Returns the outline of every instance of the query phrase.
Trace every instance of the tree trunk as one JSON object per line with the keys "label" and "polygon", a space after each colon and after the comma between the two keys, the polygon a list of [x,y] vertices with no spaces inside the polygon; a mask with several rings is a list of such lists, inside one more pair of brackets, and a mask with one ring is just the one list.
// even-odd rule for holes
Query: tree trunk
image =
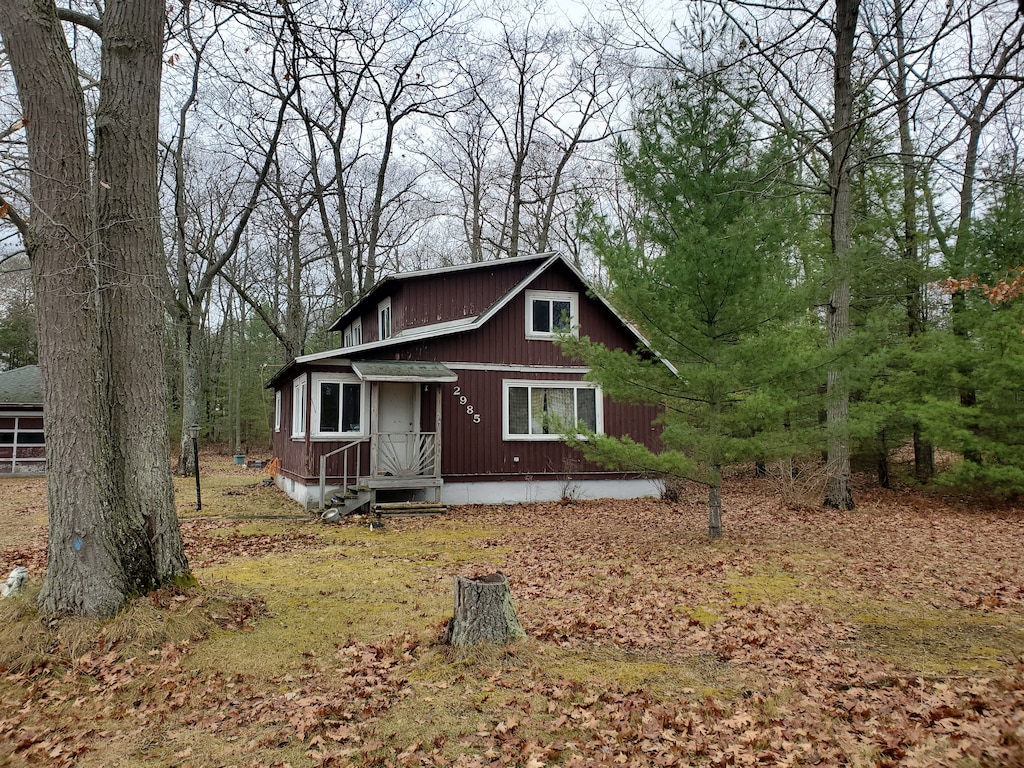
{"label": "tree trunk", "polygon": [[876,460],[877,477],[879,486],[886,489],[890,488],[891,482],[889,464],[889,451],[886,438],[886,432],[884,429],[878,434],[879,445]]}
{"label": "tree trunk", "polygon": [[104,442],[96,437],[107,430],[97,374],[99,363],[98,309],[95,302],[95,255],[92,237],[88,138],[84,121],[85,105],[76,70],[53,6],[22,0],[0,3],[0,29],[19,90],[28,142],[32,208],[25,245],[30,259],[36,302],[40,367],[42,371],[48,466],[47,479],[49,526],[48,571],[70,573],[64,593],[50,598],[57,584],[47,578],[39,598],[45,612],[56,613],[65,606],[82,606],[105,613],[120,606],[107,587],[94,585],[94,573],[118,590],[121,580],[114,557],[88,534],[110,515]]}
{"label": "tree trunk", "polygon": [[917,481],[923,484],[931,481],[935,474],[935,464],[934,445],[922,438],[919,427],[915,427],[913,437],[914,451],[915,477]]}
{"label": "tree trunk", "polygon": [[[835,351],[847,341],[850,329],[850,297],[849,261],[852,248],[852,206],[851,153],[854,133],[853,116],[852,65],[860,0],[837,0],[835,17],[834,121],[831,141],[830,164],[832,258],[835,282],[829,301],[827,320],[828,345]],[[849,406],[849,382],[841,355],[836,355],[836,361],[828,372],[827,399],[828,443],[827,480],[825,506],[841,509],[852,509],[854,505],[850,483]]]}
{"label": "tree trunk", "polygon": [[189,426],[201,423],[200,417],[202,400],[201,349],[202,332],[199,315],[199,307],[194,304],[188,315],[179,320],[178,329],[180,340],[182,379],[181,402],[181,431],[176,472],[183,477],[193,475],[195,471],[193,446],[188,430]]}
{"label": "tree trunk", "polygon": [[485,642],[505,644],[526,636],[515,613],[508,581],[504,574],[497,573],[472,579],[459,576],[454,577],[454,613],[440,639],[442,643],[457,646],[467,646]]}
{"label": "tree trunk", "polygon": [[708,485],[708,500],[709,522],[708,534],[710,539],[716,539],[721,537],[723,532],[722,521],[722,504],[720,478],[715,482]]}
{"label": "tree trunk", "polygon": [[101,277],[100,286],[107,347],[104,357],[110,377],[107,388],[113,420],[115,471],[129,525],[137,528],[149,559],[128,549],[122,552],[126,570],[132,574],[132,592],[140,592],[189,574],[174,504],[169,455],[164,341],[166,265],[162,259],[159,194],[159,112],[165,11],[163,3],[150,0],[106,0],[103,15],[104,42],[101,55],[101,90],[95,121],[98,227]]}
{"label": "tree trunk", "polygon": [[[896,76],[893,81],[899,127],[901,168],[903,185],[903,225],[901,255],[906,291],[906,308],[908,336],[913,339],[925,332],[925,313],[922,291],[924,273],[919,244],[917,192],[918,188],[918,163],[912,133],[912,120],[909,81],[910,74],[904,27],[904,10],[902,0],[898,0],[894,5],[894,33],[896,40]],[[913,429],[913,444],[915,460],[915,476],[919,482],[928,483],[934,475],[934,446],[923,439],[919,425],[915,423]]]}
{"label": "tree trunk", "polygon": [[113,615],[133,596],[166,581],[189,578],[173,502],[169,462],[163,350],[164,305],[160,297],[166,279],[161,259],[156,163],[164,5],[146,0],[108,0],[102,18],[101,86],[95,126],[95,190],[91,179],[86,107],[75,66],[54,4],[43,0],[5,0],[0,6],[0,26],[27,125],[32,206],[27,244],[35,280],[48,447],[49,547],[47,573],[38,601],[43,614]]}

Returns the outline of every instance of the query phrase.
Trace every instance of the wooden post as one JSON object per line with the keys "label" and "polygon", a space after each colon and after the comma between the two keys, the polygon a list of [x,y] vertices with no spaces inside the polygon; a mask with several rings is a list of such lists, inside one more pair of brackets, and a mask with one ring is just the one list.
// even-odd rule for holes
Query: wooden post
{"label": "wooden post", "polygon": [[485,642],[505,644],[526,636],[516,615],[508,581],[504,574],[498,573],[474,578],[454,577],[454,615],[449,621],[440,639],[442,643],[458,646],[465,646]]}

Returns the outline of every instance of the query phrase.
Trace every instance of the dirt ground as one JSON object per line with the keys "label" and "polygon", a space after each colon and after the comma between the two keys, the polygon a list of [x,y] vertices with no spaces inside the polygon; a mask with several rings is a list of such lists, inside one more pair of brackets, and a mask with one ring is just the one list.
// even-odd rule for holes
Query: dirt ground
{"label": "dirt ground", "polygon": [[[183,534],[200,589],[143,596],[113,622],[40,622],[31,603],[45,569],[45,493],[42,479],[0,479],[0,572],[25,564],[32,572],[29,593],[0,602],[0,764],[75,766],[611,766],[710,765],[1024,766],[1024,509],[1011,504],[857,486],[855,511],[842,513],[784,503],[772,481],[735,476],[725,486],[724,539],[708,541],[703,489],[687,486],[677,503],[654,499],[454,508],[445,516],[388,520],[383,530],[372,530],[361,519],[330,526],[311,519],[252,471],[204,456],[203,511],[196,513],[194,479],[176,480]],[[435,643],[452,606],[452,576],[505,572],[527,639],[509,647],[457,652]]]}

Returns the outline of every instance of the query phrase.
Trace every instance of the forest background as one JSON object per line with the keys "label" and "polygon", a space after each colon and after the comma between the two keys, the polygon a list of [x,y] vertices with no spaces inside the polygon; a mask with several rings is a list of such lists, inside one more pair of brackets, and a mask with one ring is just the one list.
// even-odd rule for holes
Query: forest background
{"label": "forest background", "polygon": [[[338,346],[325,328],[383,275],[560,249],[618,306],[630,306],[624,281],[671,257],[671,239],[703,242],[771,218],[786,234],[743,244],[744,275],[771,269],[761,280],[714,280],[720,298],[742,303],[766,290],[801,302],[757,303],[802,372],[771,405],[751,395],[779,382],[767,368],[731,393],[731,434],[767,435],[766,421],[800,436],[785,443],[791,457],[821,453],[873,468],[886,486],[892,452],[913,443],[917,481],[934,479],[936,449],[961,457],[939,479],[1012,495],[1024,489],[1020,407],[1024,318],[1017,297],[1024,214],[1020,151],[1023,20],[1009,2],[839,1],[838,5],[692,2],[666,10],[626,2],[573,13],[543,2],[474,6],[458,2],[277,3],[193,0],[168,8],[162,82],[160,175],[171,430],[182,438],[181,468],[189,469],[182,425],[201,423],[205,437],[241,454],[263,450],[269,439],[267,375],[293,356]],[[33,295],[23,247],[23,213],[29,209],[25,131],[9,66],[0,59],[0,368],[14,368],[35,360]],[[62,16],[90,110],[96,107],[99,46],[74,2]],[[690,102],[718,110],[703,144],[719,154],[696,159],[666,139],[693,125]],[[707,247],[689,285],[701,287],[711,275],[735,276],[736,249]],[[714,194],[668,183],[683,178],[697,185],[715,169],[736,170]],[[717,219],[721,202],[742,195],[745,208],[735,220]],[[738,325],[717,338],[727,351],[756,332]],[[644,166],[644,148],[661,142],[661,160]],[[720,128],[739,122],[743,129],[724,142]],[[647,335],[666,332],[631,313]],[[658,218],[681,228],[653,231]],[[682,89],[691,101],[667,98]]]}

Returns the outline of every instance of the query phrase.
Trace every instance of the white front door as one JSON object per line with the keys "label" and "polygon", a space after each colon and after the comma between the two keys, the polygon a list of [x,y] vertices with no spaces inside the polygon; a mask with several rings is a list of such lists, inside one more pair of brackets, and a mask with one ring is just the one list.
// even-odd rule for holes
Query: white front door
{"label": "white front door", "polygon": [[418,442],[416,438],[419,418],[419,385],[414,383],[380,382],[377,424],[377,476],[401,476],[418,473]]}

